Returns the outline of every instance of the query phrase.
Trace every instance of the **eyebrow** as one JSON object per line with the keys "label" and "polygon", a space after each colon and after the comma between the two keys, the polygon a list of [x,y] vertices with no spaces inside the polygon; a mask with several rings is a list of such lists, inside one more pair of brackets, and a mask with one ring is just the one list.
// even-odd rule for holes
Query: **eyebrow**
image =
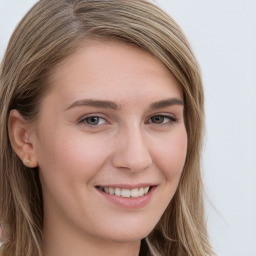
{"label": "eyebrow", "polygon": [[[119,110],[121,109],[121,105],[117,103],[110,101],[101,100],[87,99],[84,99],[76,101],[69,106],[66,110],[68,110],[75,107],[84,106],[94,107],[99,108],[103,108],[115,110]],[[157,109],[166,107],[174,105],[179,105],[184,106],[184,104],[183,100],[176,98],[170,98],[155,102],[150,105],[149,109]]]}
{"label": "eyebrow", "polygon": [[104,108],[116,110],[118,110],[122,107],[120,105],[114,102],[110,101],[101,100],[87,99],[82,99],[84,100],[80,100],[76,101],[69,106],[66,110],[76,107],[81,106],[87,106],[100,108]]}
{"label": "eyebrow", "polygon": [[150,109],[157,109],[166,107],[174,105],[179,105],[184,106],[184,101],[180,99],[176,98],[169,98],[167,99],[166,99],[153,103],[150,105]]}

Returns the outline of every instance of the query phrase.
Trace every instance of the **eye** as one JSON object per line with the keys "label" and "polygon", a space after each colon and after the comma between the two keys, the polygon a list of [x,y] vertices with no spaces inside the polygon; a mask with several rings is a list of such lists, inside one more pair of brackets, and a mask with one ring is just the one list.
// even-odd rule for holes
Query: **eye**
{"label": "eye", "polygon": [[79,123],[80,123],[91,126],[97,126],[102,125],[106,123],[106,121],[103,117],[97,116],[90,116],[86,117],[80,120]]}
{"label": "eye", "polygon": [[176,118],[172,117],[174,116],[166,115],[154,115],[156,116],[152,116],[149,121],[149,123],[160,124],[170,124],[177,121]]}

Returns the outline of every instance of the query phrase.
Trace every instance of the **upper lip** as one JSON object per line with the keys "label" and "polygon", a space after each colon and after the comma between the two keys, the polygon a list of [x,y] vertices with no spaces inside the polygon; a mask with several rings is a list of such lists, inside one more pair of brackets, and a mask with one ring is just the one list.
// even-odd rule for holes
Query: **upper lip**
{"label": "upper lip", "polygon": [[144,187],[142,188],[156,186],[156,184],[150,183],[141,183],[137,184],[102,184],[95,186],[98,187],[103,187],[112,188],[129,189],[139,188]]}

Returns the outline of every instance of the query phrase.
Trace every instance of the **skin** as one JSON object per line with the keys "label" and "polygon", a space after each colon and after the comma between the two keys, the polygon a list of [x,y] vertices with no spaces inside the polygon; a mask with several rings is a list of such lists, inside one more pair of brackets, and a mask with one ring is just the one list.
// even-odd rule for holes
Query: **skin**
{"label": "skin", "polygon": [[[103,255],[134,256],[139,254],[140,240],[150,233],[161,217],[173,196],[177,188],[185,161],[187,148],[187,136],[183,118],[182,92],[177,82],[167,68],[153,56],[134,46],[114,41],[98,42],[94,41],[80,48],[54,69],[49,80],[51,89],[43,100],[39,117],[34,123],[27,123],[15,109],[10,114],[10,135],[13,147],[24,163],[30,167],[38,166],[43,191],[44,205],[44,233],[43,256],[61,256]],[[136,209],[123,207],[108,200],[100,193],[96,186],[110,186],[114,184],[128,185],[149,184],[154,186],[152,197],[146,205]],[[87,100],[111,101],[111,106],[90,104]],[[168,100],[168,104],[153,104]],[[93,120],[93,126],[87,123]],[[92,115],[95,119],[87,119]]]}

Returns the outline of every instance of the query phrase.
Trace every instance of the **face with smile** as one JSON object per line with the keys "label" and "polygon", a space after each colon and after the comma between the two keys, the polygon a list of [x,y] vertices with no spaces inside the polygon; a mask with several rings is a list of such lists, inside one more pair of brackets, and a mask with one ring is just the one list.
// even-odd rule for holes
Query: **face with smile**
{"label": "face with smile", "polygon": [[183,118],[183,98],[181,89],[172,75],[162,63],[149,54],[134,46],[119,42],[98,42],[94,41],[80,48],[55,68],[49,80],[50,88],[42,103],[38,119],[34,124],[30,137],[33,147],[33,151],[38,163],[44,199],[44,232],[53,238],[60,237],[65,241],[85,241],[91,244],[98,245],[108,242],[129,243],[136,243],[149,234],[161,217],[177,189],[186,156],[187,144],[187,136]]}

